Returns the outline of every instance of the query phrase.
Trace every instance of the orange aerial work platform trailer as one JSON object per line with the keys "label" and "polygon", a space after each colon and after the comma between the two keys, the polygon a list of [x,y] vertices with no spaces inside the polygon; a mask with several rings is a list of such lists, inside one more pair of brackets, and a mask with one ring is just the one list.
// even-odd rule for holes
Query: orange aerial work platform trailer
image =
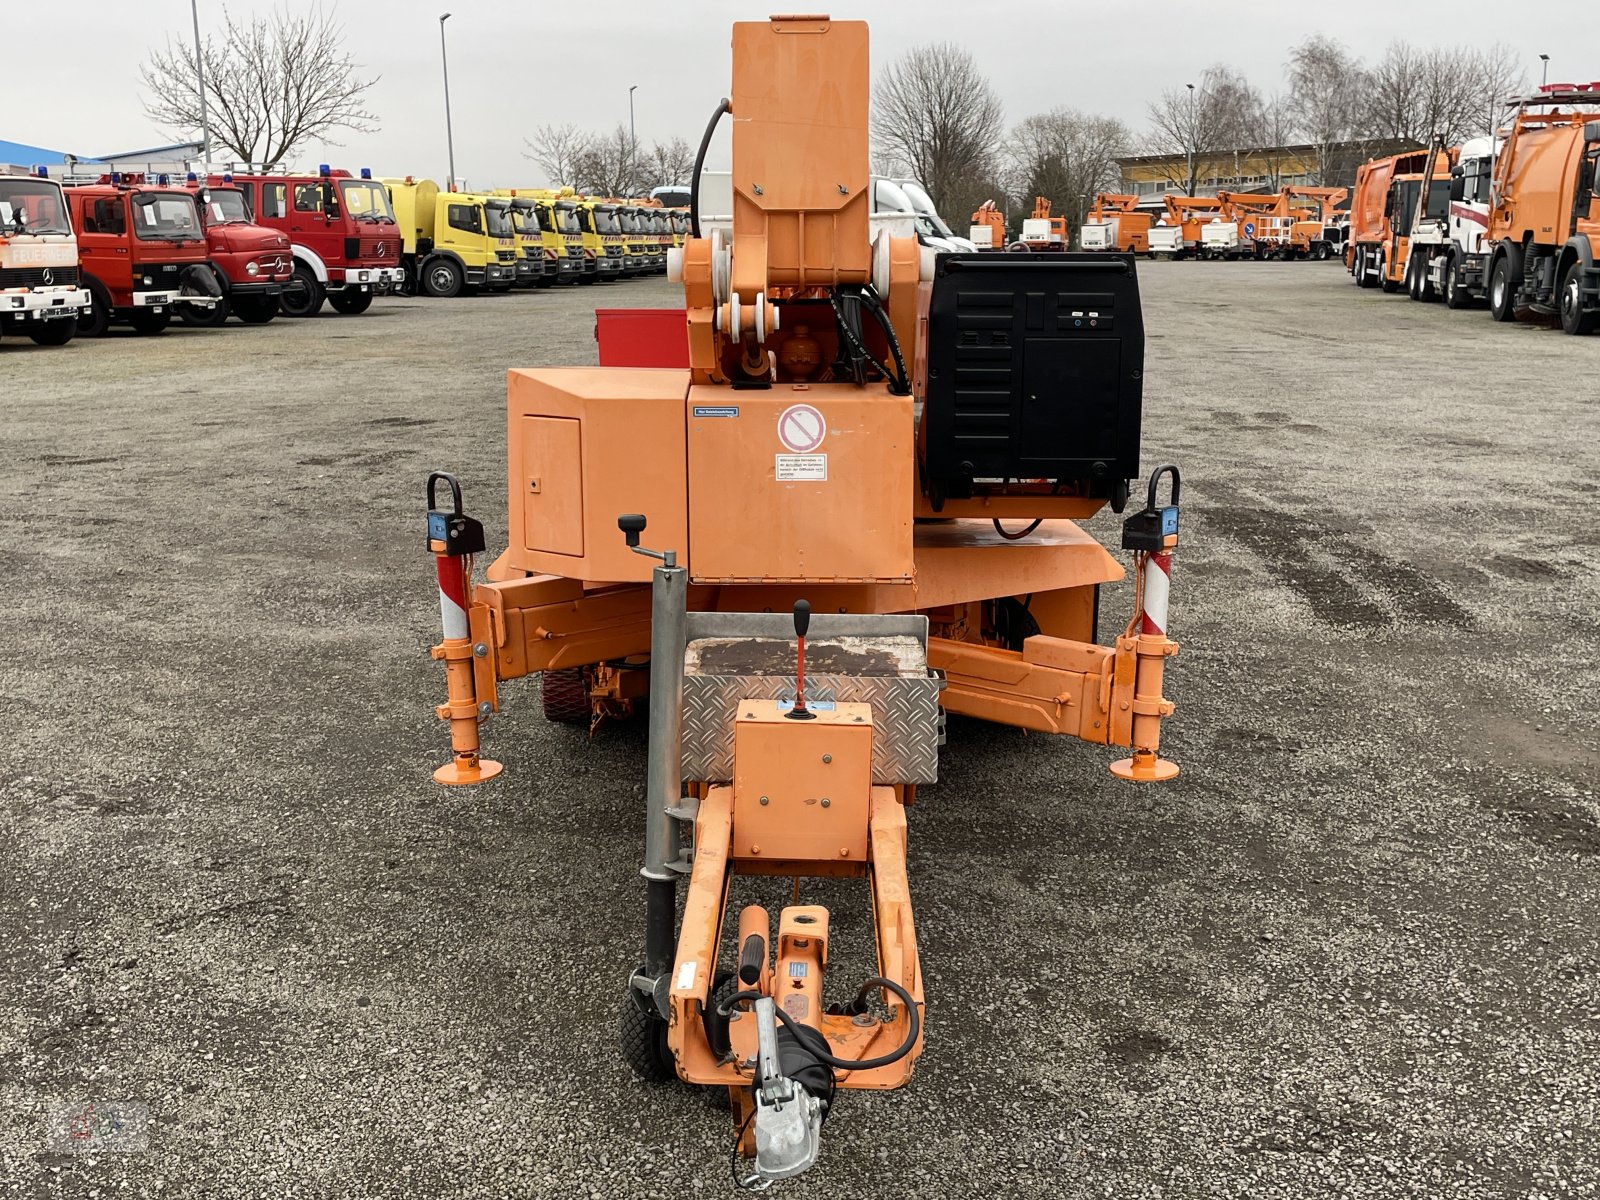
{"label": "orange aerial work platform trailer", "polygon": [[[1167,780],[1178,770],[1158,755],[1168,658],[1167,600],[1178,530],[1179,475],[1169,466],[1143,479],[1138,458],[1145,337],[1133,258],[1124,254],[932,254],[870,224],[867,25],[802,15],[734,24],[732,96],[717,106],[700,145],[701,161],[721,116],[732,113],[731,219],[702,223],[695,197],[689,238],[670,252],[669,275],[684,286],[684,310],[652,314],[652,340],[675,323],[683,349],[654,366],[511,370],[508,391],[508,545],[479,580],[472,563],[487,547],[453,476],[429,478],[428,547],[435,557],[444,638],[433,654],[445,664],[453,759],[435,774],[443,784],[480,784],[502,769],[481,754],[480,731],[509,681],[540,672],[546,716],[591,726],[649,694],[643,952],[620,1007],[622,1052],[640,1076],[728,1089],[748,1183],[793,1177],[817,1160],[822,1122],[846,1090],[904,1086],[923,1047],[924,986],[906,871],[907,810],[918,788],[936,781],[944,712],[1130,749],[1110,769],[1129,781]],[[878,973],[827,1003],[830,911],[803,898],[806,879],[854,877],[868,882]],[[1099,643],[1098,589],[1125,571],[1077,522],[1126,504],[1136,482],[1143,506],[1122,524],[1138,583],[1132,613]],[[777,913],[729,904],[734,879],[764,874],[793,879],[794,901]]]}

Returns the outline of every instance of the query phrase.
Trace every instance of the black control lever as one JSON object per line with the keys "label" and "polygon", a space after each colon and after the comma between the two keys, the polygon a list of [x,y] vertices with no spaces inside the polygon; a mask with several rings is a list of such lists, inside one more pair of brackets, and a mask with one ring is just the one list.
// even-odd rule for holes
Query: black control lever
{"label": "black control lever", "polygon": [[641,514],[623,514],[618,517],[617,522],[619,528],[624,534],[627,546],[635,553],[658,560],[666,567],[676,567],[676,552],[672,550],[658,551],[645,548],[640,545],[641,536],[647,525],[646,517]]}

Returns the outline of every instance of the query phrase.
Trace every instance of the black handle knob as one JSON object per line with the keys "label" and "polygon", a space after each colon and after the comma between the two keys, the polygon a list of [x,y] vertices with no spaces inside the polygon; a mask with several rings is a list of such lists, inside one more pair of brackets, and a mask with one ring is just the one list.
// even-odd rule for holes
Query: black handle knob
{"label": "black handle knob", "polygon": [[759,983],[767,958],[766,941],[758,934],[751,934],[745,941],[741,949],[738,971],[738,977],[743,986],[752,987]]}
{"label": "black handle knob", "polygon": [[617,522],[619,529],[624,532],[627,546],[631,548],[640,546],[640,536],[646,527],[646,517],[641,514],[623,514],[618,517]]}
{"label": "black handle knob", "polygon": [[808,631],[811,614],[811,608],[808,601],[801,599],[796,602],[793,609],[794,625],[797,637],[805,637]]}

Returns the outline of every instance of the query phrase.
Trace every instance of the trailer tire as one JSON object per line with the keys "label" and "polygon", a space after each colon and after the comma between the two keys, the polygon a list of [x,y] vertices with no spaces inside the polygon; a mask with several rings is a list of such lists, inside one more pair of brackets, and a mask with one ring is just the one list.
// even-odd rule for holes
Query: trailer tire
{"label": "trailer tire", "polygon": [[654,1012],[646,1011],[643,1005],[650,1002],[642,997],[637,998],[630,986],[630,993],[622,999],[619,1026],[619,1039],[623,1058],[629,1067],[646,1082],[665,1083],[677,1078],[674,1062],[667,1040],[668,1023]]}
{"label": "trailer tire", "polygon": [[147,309],[135,311],[129,318],[129,322],[137,336],[153,336],[164,332],[170,324],[172,315],[169,309],[158,312]]}
{"label": "trailer tire", "polygon": [[1593,333],[1600,319],[1600,314],[1583,311],[1581,284],[1582,263],[1574,259],[1568,266],[1562,277],[1559,289],[1559,311],[1561,327],[1566,334],[1579,336]]}
{"label": "trailer tire", "polygon": [[275,295],[242,295],[233,299],[233,312],[244,324],[255,325],[270,323],[279,313],[279,298]]}
{"label": "trailer tire", "polygon": [[77,333],[78,318],[74,317],[44,322],[28,335],[35,344],[41,346],[59,347],[68,344]]}
{"label": "trailer tire", "polygon": [[587,726],[592,716],[588,677],[583,668],[549,669],[541,673],[541,704],[544,717],[552,723]]}
{"label": "trailer tire", "polygon": [[309,266],[298,262],[294,266],[291,280],[285,285],[280,295],[279,308],[283,315],[296,318],[308,318],[314,316],[321,310],[325,296],[324,288]]}
{"label": "trailer tire", "polygon": [[328,298],[330,305],[339,313],[345,315],[358,315],[368,310],[373,302],[373,293],[365,291],[352,291],[348,289],[342,292],[331,294]]}
{"label": "trailer tire", "polygon": [[453,259],[437,257],[424,264],[420,274],[422,288],[427,295],[436,298],[453,298],[461,294],[465,281],[463,271]]}
{"label": "trailer tire", "polygon": [[1365,247],[1357,247],[1354,256],[1354,273],[1357,286],[1364,289],[1373,287],[1369,272],[1369,256]]}

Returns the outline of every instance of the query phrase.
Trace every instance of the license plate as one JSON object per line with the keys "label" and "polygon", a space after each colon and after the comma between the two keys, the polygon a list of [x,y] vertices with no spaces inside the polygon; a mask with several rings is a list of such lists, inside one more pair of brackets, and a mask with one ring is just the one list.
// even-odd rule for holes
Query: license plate
{"label": "license plate", "polygon": [[75,308],[50,308],[40,311],[40,317],[44,320],[49,320],[76,317],[79,311]]}

